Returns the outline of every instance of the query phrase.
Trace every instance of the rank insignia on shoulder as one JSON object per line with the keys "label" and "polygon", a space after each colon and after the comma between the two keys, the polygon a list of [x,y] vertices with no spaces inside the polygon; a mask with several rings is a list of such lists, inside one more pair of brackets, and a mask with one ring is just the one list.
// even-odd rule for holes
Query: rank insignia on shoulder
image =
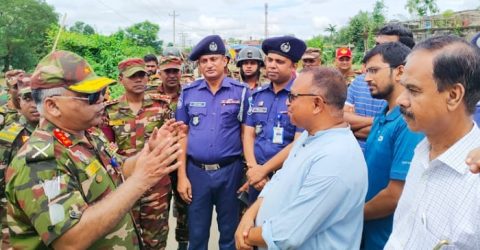
{"label": "rank insignia on shoulder", "polygon": [[153,93],[149,95],[152,100],[159,100],[164,101],[168,103],[170,103],[172,98],[168,95],[158,94],[153,94]]}
{"label": "rank insignia on shoulder", "polygon": [[68,138],[69,136],[64,132],[59,129],[55,128],[53,132],[54,133],[54,137],[63,145],[66,147],[68,147],[72,146],[72,141]]}

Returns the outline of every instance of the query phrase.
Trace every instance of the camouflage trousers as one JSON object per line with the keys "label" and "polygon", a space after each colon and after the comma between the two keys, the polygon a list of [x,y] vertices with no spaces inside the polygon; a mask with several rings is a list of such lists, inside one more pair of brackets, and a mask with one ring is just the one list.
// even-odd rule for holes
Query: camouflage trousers
{"label": "camouflage trousers", "polygon": [[173,214],[176,218],[177,222],[175,230],[175,238],[177,242],[188,242],[188,223],[187,225],[188,217],[188,204],[184,202],[177,190],[177,171],[174,171],[171,175],[173,199]]}
{"label": "camouflage trousers", "polygon": [[170,181],[168,175],[162,179],[154,186],[148,190],[136,204],[132,210],[134,218],[138,227],[140,228],[140,233],[144,247],[144,249],[165,249],[167,241],[168,234],[169,200],[171,189]]}
{"label": "camouflage trousers", "polygon": [[5,249],[10,249],[9,240],[9,231],[7,223],[7,216],[6,203],[6,199],[1,197],[0,202],[0,220],[1,230],[0,245],[0,249],[4,250]]}

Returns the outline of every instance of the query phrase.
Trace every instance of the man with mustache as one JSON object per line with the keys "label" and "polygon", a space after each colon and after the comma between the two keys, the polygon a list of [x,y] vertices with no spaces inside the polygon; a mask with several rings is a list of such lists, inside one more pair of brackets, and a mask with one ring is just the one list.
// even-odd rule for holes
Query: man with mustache
{"label": "man with mustache", "polygon": [[[124,60],[118,64],[119,74],[119,80],[125,88],[125,94],[119,98],[117,102],[107,107],[106,111],[108,119],[108,124],[114,134],[114,140],[119,148],[119,154],[129,157],[140,152],[156,127],[161,127],[165,121],[171,118],[174,112],[169,107],[171,99],[169,96],[157,94],[145,94],[145,89],[148,79],[144,61],[139,58],[130,58]],[[146,249],[162,249],[166,247],[166,242],[168,234],[168,215],[169,201],[168,196],[171,191],[170,178],[166,175],[140,199],[137,205],[133,210],[135,219],[139,224],[142,229],[141,233]]]}
{"label": "man with mustache", "polygon": [[0,211],[2,227],[2,240],[0,246],[1,249],[5,249],[9,248],[9,243],[8,238],[9,234],[6,217],[5,181],[4,174],[7,167],[13,158],[28,139],[39,122],[40,116],[36,108],[35,103],[32,98],[30,83],[30,76],[24,75],[18,79],[17,85],[18,87],[18,99],[20,118],[18,121],[14,122],[0,131],[0,204],[1,206]]}
{"label": "man with mustache", "polygon": [[399,107],[396,103],[397,98],[405,88],[399,83],[404,70],[404,61],[410,51],[408,47],[398,42],[390,43],[379,44],[366,54],[363,60],[366,68],[365,80],[368,84],[372,97],[386,100],[387,104],[383,108],[381,112],[375,116],[370,134],[367,138],[365,156],[368,169],[368,190],[365,201],[364,220],[365,220],[362,240],[364,249],[383,249],[391,231],[393,220],[393,214],[402,191],[413,154],[414,148],[424,135],[411,132],[402,118]]}
{"label": "man with mustache", "polygon": [[32,76],[31,86],[33,98],[42,117],[39,124],[26,143],[15,156],[7,170],[6,196],[8,201],[8,213],[11,245],[15,249],[140,249],[139,233],[130,212],[136,201],[162,178],[175,169],[179,164],[172,164],[180,152],[176,133],[181,125],[170,123],[153,132],[151,140],[139,154],[126,159],[118,155],[116,146],[109,143],[97,126],[101,123],[104,110],[103,97],[104,89],[115,80],[97,76],[89,64],[81,57],[69,51],[54,51],[41,60]]}
{"label": "man with mustache", "polygon": [[409,128],[414,131],[424,132],[426,138],[417,145],[404,188],[395,213],[392,233],[384,249],[480,249],[480,229],[478,223],[480,219],[480,204],[479,200],[480,180],[478,175],[470,172],[465,160],[469,151],[480,146],[480,131],[472,119],[476,104],[480,99],[480,50],[463,39],[452,35],[443,35],[427,39],[416,45],[407,59],[401,83],[406,89],[397,99]]}

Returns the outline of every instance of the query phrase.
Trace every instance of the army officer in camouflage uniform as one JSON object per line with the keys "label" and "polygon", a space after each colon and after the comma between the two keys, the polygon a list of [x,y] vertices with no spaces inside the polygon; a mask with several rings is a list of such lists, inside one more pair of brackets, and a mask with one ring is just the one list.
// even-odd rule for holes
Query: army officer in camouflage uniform
{"label": "army officer in camouflage uniform", "polygon": [[[119,72],[119,79],[126,91],[124,95],[119,98],[118,102],[106,108],[109,126],[113,131],[115,141],[119,147],[119,153],[124,156],[131,156],[141,151],[155,127],[159,127],[168,119],[172,116],[172,111],[169,106],[171,98],[167,95],[155,94],[145,94],[145,87],[148,79],[144,61],[139,58],[131,58],[120,62],[118,66]],[[169,194],[171,190],[170,180],[169,176],[165,176],[143,196],[133,210],[135,219],[141,228],[141,236],[147,250],[148,249],[165,249],[168,233],[168,220]]]}
{"label": "army officer in camouflage uniform", "polygon": [[41,60],[32,77],[32,95],[42,117],[38,127],[32,134],[29,140],[21,149],[8,168],[6,178],[6,193],[8,204],[8,222],[11,234],[11,245],[17,249],[140,249],[139,235],[132,217],[129,212],[137,200],[151,187],[170,172],[176,169],[177,165],[171,164],[178,155],[178,139],[172,138],[171,128],[164,127],[155,131],[151,140],[140,154],[124,161],[116,152],[116,146],[108,142],[95,126],[101,122],[103,110],[103,91],[113,80],[96,75],[89,64],[81,57],[73,53],[65,51],[58,51],[50,54]]}
{"label": "army officer in camouflage uniform", "polygon": [[18,151],[28,139],[31,134],[39,122],[40,116],[31,95],[30,80],[30,76],[24,76],[18,80],[18,100],[20,117],[19,120],[14,122],[0,131],[0,197],[1,201],[0,206],[0,211],[2,227],[2,239],[0,242],[0,249],[9,249],[9,237],[8,228],[6,220],[6,205],[5,192],[4,171]]}

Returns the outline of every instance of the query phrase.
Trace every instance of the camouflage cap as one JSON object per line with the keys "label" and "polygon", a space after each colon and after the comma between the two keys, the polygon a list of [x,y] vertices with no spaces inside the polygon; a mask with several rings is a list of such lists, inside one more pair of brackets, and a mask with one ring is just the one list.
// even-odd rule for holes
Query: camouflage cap
{"label": "camouflage cap", "polygon": [[25,71],[19,69],[15,69],[13,70],[7,71],[5,74],[6,82],[8,86],[12,86],[17,84],[17,82],[18,78],[22,76],[25,72]]}
{"label": "camouflage cap", "polygon": [[124,76],[129,77],[140,71],[147,73],[145,69],[145,63],[143,59],[139,58],[129,58],[122,61],[118,64],[118,69],[120,74]]}
{"label": "camouflage cap", "polygon": [[179,57],[171,56],[163,56],[160,61],[159,66],[159,70],[164,71],[162,70],[171,69],[181,69],[182,61]]}
{"label": "camouflage cap", "polygon": [[80,56],[72,52],[66,51],[55,51],[46,56],[39,62],[31,79],[31,89],[47,89],[59,87],[63,87],[76,92],[89,94],[98,92],[110,84],[115,82],[115,80],[104,77],[97,76],[86,60]]}
{"label": "camouflage cap", "polygon": [[311,59],[320,58],[321,52],[322,51],[318,48],[313,48],[309,47],[305,52],[302,57],[302,59]]}
{"label": "camouflage cap", "polygon": [[31,75],[27,74],[20,77],[19,76],[18,83],[18,90],[19,94],[22,94],[31,93]]}

